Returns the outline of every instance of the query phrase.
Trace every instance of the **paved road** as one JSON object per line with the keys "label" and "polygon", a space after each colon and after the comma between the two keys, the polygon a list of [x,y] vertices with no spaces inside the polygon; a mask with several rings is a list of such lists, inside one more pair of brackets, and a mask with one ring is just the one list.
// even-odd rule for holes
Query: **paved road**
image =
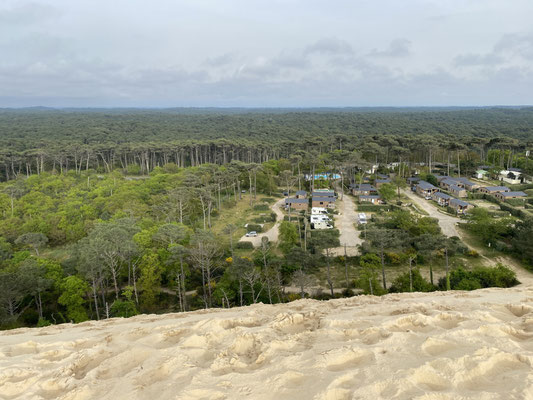
{"label": "paved road", "polygon": [[356,256],[359,252],[357,246],[361,244],[364,241],[359,237],[360,233],[355,226],[357,222],[357,214],[353,198],[345,194],[343,200],[337,199],[337,208],[339,213],[335,218],[335,226],[340,232],[340,242],[341,246],[332,250],[332,253],[336,255],[345,255],[345,250],[344,246],[346,245],[346,252],[348,256]]}
{"label": "paved road", "polygon": [[429,216],[437,219],[443,233],[445,235],[449,237],[456,236],[460,236],[455,224],[462,220],[460,218],[445,214],[437,210],[437,206],[433,205],[431,202],[408,190],[404,190],[403,193],[419,208],[427,212]]}
{"label": "paved road", "polygon": [[251,242],[254,247],[260,247],[261,243],[261,238],[267,236],[270,242],[271,243],[275,243],[278,241],[279,231],[279,225],[283,220],[284,214],[281,208],[284,203],[284,197],[278,201],[272,206],[272,210],[276,215],[277,219],[273,227],[266,232],[258,234],[258,236],[254,237],[248,237],[244,236],[238,241],[247,242]]}

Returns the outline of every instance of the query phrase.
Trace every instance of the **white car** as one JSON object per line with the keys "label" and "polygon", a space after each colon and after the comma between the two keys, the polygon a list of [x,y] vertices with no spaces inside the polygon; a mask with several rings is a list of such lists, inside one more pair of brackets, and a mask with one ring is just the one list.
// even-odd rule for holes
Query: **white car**
{"label": "white car", "polygon": [[251,231],[245,234],[247,235],[244,236],[249,237],[257,237],[258,235],[256,231]]}

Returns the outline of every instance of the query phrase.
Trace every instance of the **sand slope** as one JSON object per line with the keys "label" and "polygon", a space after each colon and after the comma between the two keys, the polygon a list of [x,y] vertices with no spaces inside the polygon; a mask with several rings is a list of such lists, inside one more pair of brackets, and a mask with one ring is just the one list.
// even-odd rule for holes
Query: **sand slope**
{"label": "sand slope", "polygon": [[153,315],[36,329],[22,329],[0,333],[0,398],[5,399],[255,399],[533,399],[533,288],[521,287],[514,289],[489,289],[473,292],[387,295],[381,298],[366,296],[323,302],[307,300],[277,306],[261,305],[239,308],[157,316]]}

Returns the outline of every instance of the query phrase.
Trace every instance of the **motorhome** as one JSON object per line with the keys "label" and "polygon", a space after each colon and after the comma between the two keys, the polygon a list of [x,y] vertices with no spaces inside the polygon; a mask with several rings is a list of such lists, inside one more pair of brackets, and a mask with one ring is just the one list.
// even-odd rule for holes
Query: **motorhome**
{"label": "motorhome", "polygon": [[312,229],[320,230],[321,229],[333,229],[333,227],[329,222],[325,221],[318,221],[311,224]]}
{"label": "motorhome", "polygon": [[328,214],[328,212],[327,208],[319,207],[312,207],[311,212],[312,215],[321,214]]}
{"label": "motorhome", "polygon": [[313,223],[317,222],[322,221],[330,222],[331,220],[329,216],[322,214],[315,214],[310,216],[310,222]]}
{"label": "motorhome", "polygon": [[358,218],[359,225],[360,224],[366,224],[367,222],[367,218],[365,213],[359,213]]}

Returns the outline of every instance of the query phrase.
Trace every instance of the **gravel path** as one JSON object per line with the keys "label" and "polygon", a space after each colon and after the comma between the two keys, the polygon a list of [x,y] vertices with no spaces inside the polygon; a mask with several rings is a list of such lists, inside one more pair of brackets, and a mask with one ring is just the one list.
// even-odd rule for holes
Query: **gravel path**
{"label": "gravel path", "polygon": [[441,227],[443,234],[449,237],[456,236],[460,236],[458,231],[456,225],[461,220],[460,218],[445,214],[439,211],[436,206],[430,203],[430,201],[426,200],[414,193],[409,190],[404,190],[403,193],[419,208],[427,212],[430,217],[437,219],[440,227]]}
{"label": "gravel path", "polygon": [[245,242],[251,242],[255,248],[261,246],[261,237],[268,237],[270,243],[275,243],[278,241],[279,231],[279,224],[283,221],[284,215],[283,211],[281,209],[285,199],[283,198],[278,201],[272,206],[272,210],[276,215],[276,222],[273,227],[266,232],[258,234],[258,236],[254,237],[248,237],[244,236],[238,241]]}
{"label": "gravel path", "polygon": [[346,246],[346,252],[348,256],[354,256],[360,253],[357,247],[364,241],[359,237],[360,233],[356,228],[357,218],[357,214],[354,202],[352,198],[345,194],[343,200],[337,199],[337,208],[339,213],[335,218],[335,226],[340,232],[340,242],[341,246],[332,250],[332,253],[338,256],[345,254],[345,244]]}

